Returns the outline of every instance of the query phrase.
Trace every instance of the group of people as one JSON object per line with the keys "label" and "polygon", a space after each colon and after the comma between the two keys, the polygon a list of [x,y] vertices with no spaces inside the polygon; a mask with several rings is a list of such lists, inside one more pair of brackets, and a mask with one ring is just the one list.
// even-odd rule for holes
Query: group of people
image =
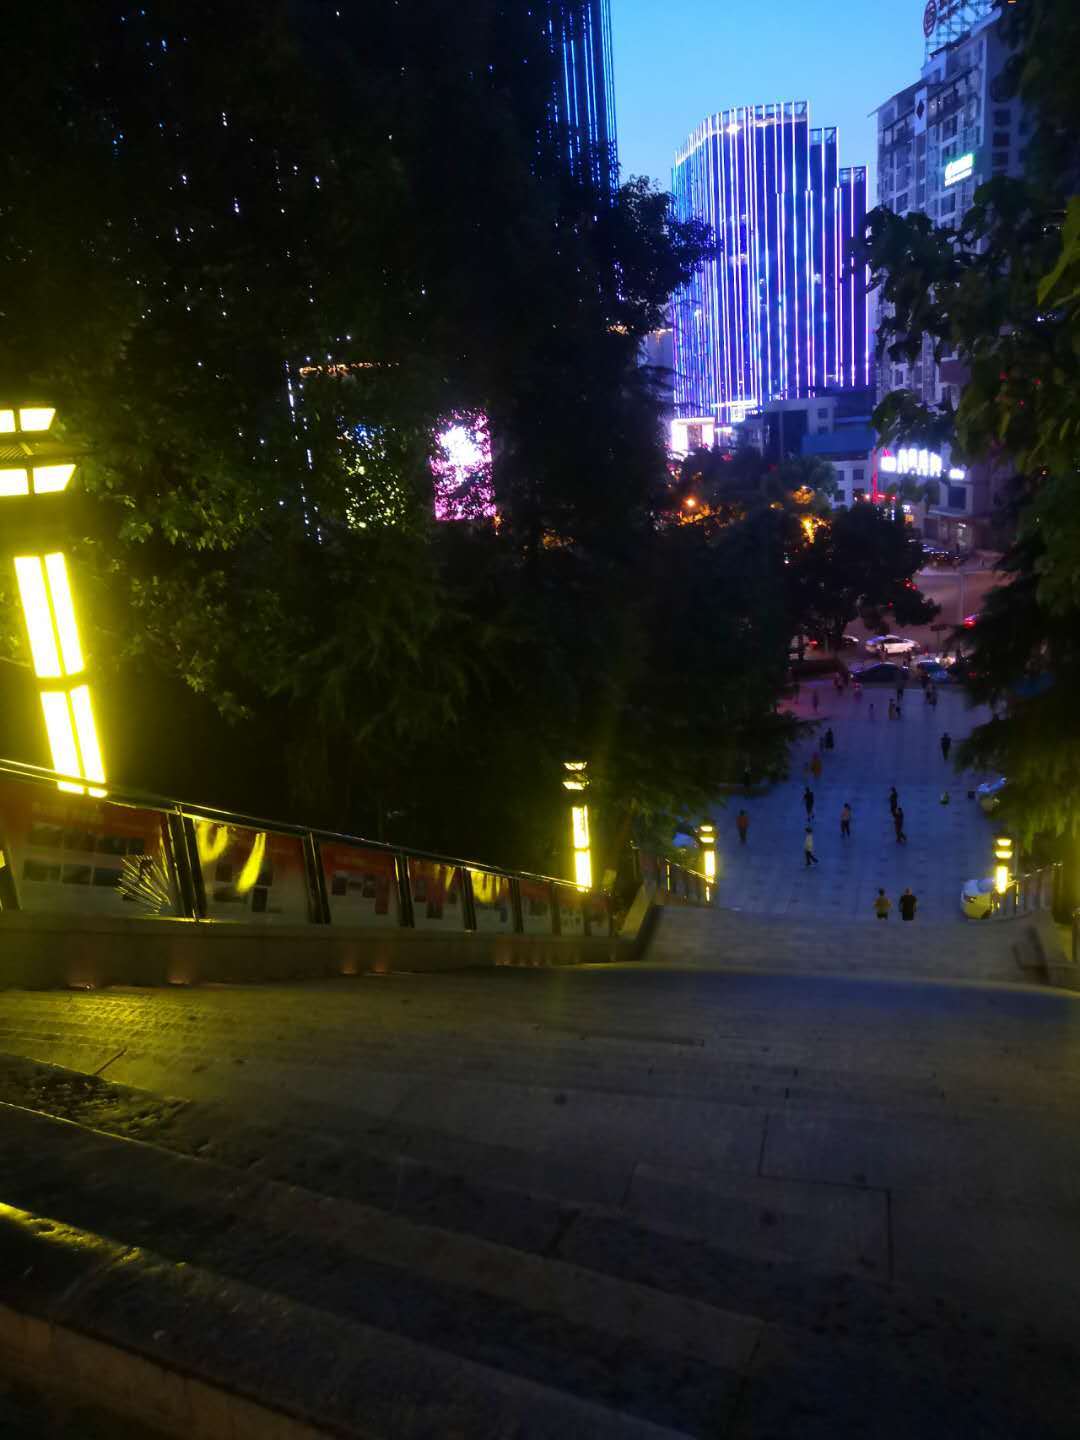
{"label": "group of people", "polygon": [[[903,921],[912,921],[915,916],[917,905],[917,898],[908,886],[899,898],[898,904]],[[874,902],[874,912],[877,919],[882,920],[887,920],[891,911],[892,905],[883,888],[879,888],[877,897]]]}

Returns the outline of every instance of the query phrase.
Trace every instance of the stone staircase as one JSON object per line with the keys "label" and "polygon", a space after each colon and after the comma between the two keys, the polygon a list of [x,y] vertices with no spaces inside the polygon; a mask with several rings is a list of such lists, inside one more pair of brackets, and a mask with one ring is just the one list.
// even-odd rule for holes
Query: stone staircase
{"label": "stone staircase", "polygon": [[212,1105],[180,1102],[30,1061],[5,1061],[0,1089],[0,1370],[171,1434],[193,1437],[362,1437],[383,1440],[675,1440],[681,1436],[820,1440],[868,1434],[887,1440],[966,1434],[1054,1439],[1073,1433],[1074,1416],[1056,1364],[1032,1344],[1023,1354],[1008,1326],[974,1335],[959,1304],[909,1291],[892,1280],[886,1190],[640,1165],[625,1195],[604,1198],[604,1173],[541,1163],[525,1184],[498,1183],[433,1163],[375,1125],[348,1138],[243,1119]]}
{"label": "stone staircase", "polygon": [[888,920],[793,919],[724,908],[663,908],[656,919],[643,959],[693,967],[861,976],[888,976],[980,982],[1063,983],[1059,974],[1065,957],[1050,912],[1034,912],[1005,920],[903,923],[897,914],[895,908]]}

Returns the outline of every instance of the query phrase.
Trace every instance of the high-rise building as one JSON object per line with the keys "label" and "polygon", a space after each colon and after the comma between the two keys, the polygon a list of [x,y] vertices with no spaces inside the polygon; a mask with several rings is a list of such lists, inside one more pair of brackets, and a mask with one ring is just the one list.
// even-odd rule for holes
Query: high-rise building
{"label": "high-rise building", "polygon": [[721,424],[733,424],[772,400],[807,397],[838,389],[868,387],[871,367],[865,275],[849,264],[849,244],[862,232],[866,206],[866,168],[840,168],[836,128],[812,129],[807,101],[733,108],[708,117],[677,154],[672,177],[678,216],[704,220],[712,227],[719,251],[674,298],[675,415],[711,418]]}
{"label": "high-rise building", "polygon": [[[921,210],[939,225],[957,223],[971,204],[976,188],[995,175],[1021,175],[1029,121],[1018,101],[1002,98],[1002,71],[1010,53],[1002,43],[994,0],[928,0],[922,15],[927,54],[920,78],[878,107],[878,203],[902,215]],[[880,394],[896,388],[908,388],[927,404],[938,404],[948,397],[957,399],[956,380],[948,364],[935,365],[929,339],[922,354],[912,365],[884,362],[878,377]]]}
{"label": "high-rise building", "polygon": [[[939,225],[957,224],[971,205],[976,189],[994,176],[1021,176],[1031,120],[1018,100],[1009,98],[1002,74],[1011,53],[1001,39],[1000,10],[993,0],[928,0],[921,14],[926,54],[919,78],[878,107],[878,203],[901,215],[922,211]],[[994,520],[994,499],[1002,476],[984,464],[956,468],[945,455],[949,484],[939,487],[939,503],[929,505],[924,528],[928,537],[960,546],[987,545]],[[914,361],[882,359],[878,374],[878,395],[905,388],[926,405],[937,407],[957,402],[967,374],[956,357],[934,358],[932,341],[927,337]],[[918,8],[912,3],[912,24],[917,23]]]}
{"label": "high-rise building", "polygon": [[599,189],[610,189],[616,177],[616,133],[613,91],[610,0],[548,0],[548,30],[558,65],[554,110],[555,124],[564,137],[571,166],[580,178],[590,178]]}

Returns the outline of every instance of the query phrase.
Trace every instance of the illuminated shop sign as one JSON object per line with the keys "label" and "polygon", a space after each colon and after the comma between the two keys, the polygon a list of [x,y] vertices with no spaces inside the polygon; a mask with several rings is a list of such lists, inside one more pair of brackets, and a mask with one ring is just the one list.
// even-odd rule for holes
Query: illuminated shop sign
{"label": "illuminated shop sign", "polygon": [[945,167],[944,174],[944,186],[947,188],[968,178],[974,173],[974,154],[969,152],[948,162]]}
{"label": "illuminated shop sign", "polygon": [[951,480],[962,480],[966,478],[966,470],[955,466],[946,470],[941,455],[923,448],[900,447],[896,455],[884,451],[879,457],[879,473],[935,479],[946,475]]}

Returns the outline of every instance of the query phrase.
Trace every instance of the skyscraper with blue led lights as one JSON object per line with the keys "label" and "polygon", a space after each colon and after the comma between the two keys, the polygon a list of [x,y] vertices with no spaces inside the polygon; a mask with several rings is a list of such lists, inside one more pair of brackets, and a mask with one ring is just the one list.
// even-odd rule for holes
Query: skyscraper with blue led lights
{"label": "skyscraper with blue led lights", "polygon": [[548,0],[548,31],[558,67],[554,100],[554,122],[564,141],[573,171],[581,178],[589,178],[601,190],[611,189],[616,177],[616,132],[613,93],[610,0]]}
{"label": "skyscraper with blue led lights", "polygon": [[870,385],[871,353],[865,275],[850,265],[850,243],[862,232],[866,209],[866,168],[840,168],[836,128],[812,129],[807,101],[738,107],[711,116],[692,134],[674,161],[673,188],[677,215],[706,221],[712,227],[719,250],[673,300],[675,414],[734,423],[771,400],[800,398]]}

